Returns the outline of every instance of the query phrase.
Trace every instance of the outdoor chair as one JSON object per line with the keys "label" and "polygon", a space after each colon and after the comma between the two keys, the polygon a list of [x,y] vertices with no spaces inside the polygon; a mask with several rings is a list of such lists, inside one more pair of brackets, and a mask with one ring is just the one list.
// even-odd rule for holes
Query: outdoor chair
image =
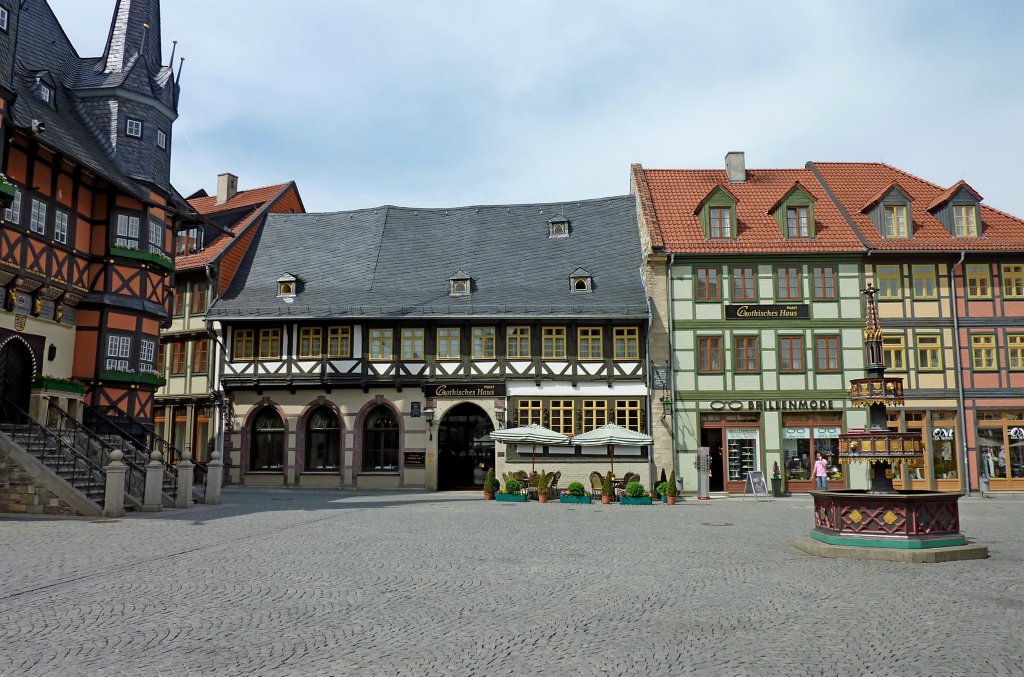
{"label": "outdoor chair", "polygon": [[593,471],[589,476],[591,487],[591,492],[592,498],[597,498],[598,500],[601,496],[603,481],[602,475],[598,471]]}
{"label": "outdoor chair", "polygon": [[536,472],[529,476],[527,487],[528,485],[528,494],[535,497],[538,495],[538,488],[540,476]]}
{"label": "outdoor chair", "polygon": [[553,499],[557,497],[558,493],[557,484],[560,473],[550,472],[546,474],[548,488],[547,492],[549,499]]}

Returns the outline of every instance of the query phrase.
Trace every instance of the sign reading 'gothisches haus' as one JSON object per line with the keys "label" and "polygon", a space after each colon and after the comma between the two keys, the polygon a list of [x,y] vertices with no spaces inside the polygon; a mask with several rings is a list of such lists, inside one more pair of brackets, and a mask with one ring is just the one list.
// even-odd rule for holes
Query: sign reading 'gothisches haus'
{"label": "sign reading 'gothisches haus'", "polygon": [[806,304],[768,305],[733,304],[725,306],[725,319],[765,320],[788,319],[810,319],[810,307]]}

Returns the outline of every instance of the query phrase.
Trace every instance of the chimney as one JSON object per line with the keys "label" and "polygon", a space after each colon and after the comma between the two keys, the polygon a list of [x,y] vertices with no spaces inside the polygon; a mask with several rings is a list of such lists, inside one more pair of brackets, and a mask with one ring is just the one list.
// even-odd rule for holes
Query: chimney
{"label": "chimney", "polygon": [[217,194],[216,204],[220,205],[224,204],[236,195],[238,191],[238,177],[230,173],[223,173],[218,175]]}
{"label": "chimney", "polygon": [[746,176],[744,152],[732,151],[725,154],[725,165],[729,183],[744,183],[746,180]]}

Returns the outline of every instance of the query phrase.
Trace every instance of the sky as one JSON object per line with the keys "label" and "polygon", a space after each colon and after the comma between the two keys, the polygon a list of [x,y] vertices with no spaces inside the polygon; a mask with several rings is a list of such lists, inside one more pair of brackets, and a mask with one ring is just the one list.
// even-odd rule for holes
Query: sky
{"label": "sky", "polygon": [[[215,191],[217,173],[234,172],[242,189],[296,180],[307,211],[336,211],[388,204],[425,207],[572,200],[628,193],[631,162],[650,168],[721,168],[726,151],[745,151],[747,168],[802,167],[806,161],[884,161],[945,187],[965,178],[992,206],[1024,218],[1024,132],[1024,1],[798,0],[402,0],[164,0],[162,34],[166,60],[174,38],[185,60],[178,119],[173,128],[172,180],[180,192]],[[49,0],[81,56],[101,55],[116,0]]]}

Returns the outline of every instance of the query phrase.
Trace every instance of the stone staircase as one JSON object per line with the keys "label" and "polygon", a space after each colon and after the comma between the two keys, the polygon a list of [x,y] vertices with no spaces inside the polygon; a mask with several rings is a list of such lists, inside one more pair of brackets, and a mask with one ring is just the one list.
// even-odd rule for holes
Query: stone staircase
{"label": "stone staircase", "polygon": [[0,430],[63,480],[101,508],[104,500],[105,490],[105,471],[79,454],[71,453],[52,435],[42,435],[27,424],[1,424]]}

